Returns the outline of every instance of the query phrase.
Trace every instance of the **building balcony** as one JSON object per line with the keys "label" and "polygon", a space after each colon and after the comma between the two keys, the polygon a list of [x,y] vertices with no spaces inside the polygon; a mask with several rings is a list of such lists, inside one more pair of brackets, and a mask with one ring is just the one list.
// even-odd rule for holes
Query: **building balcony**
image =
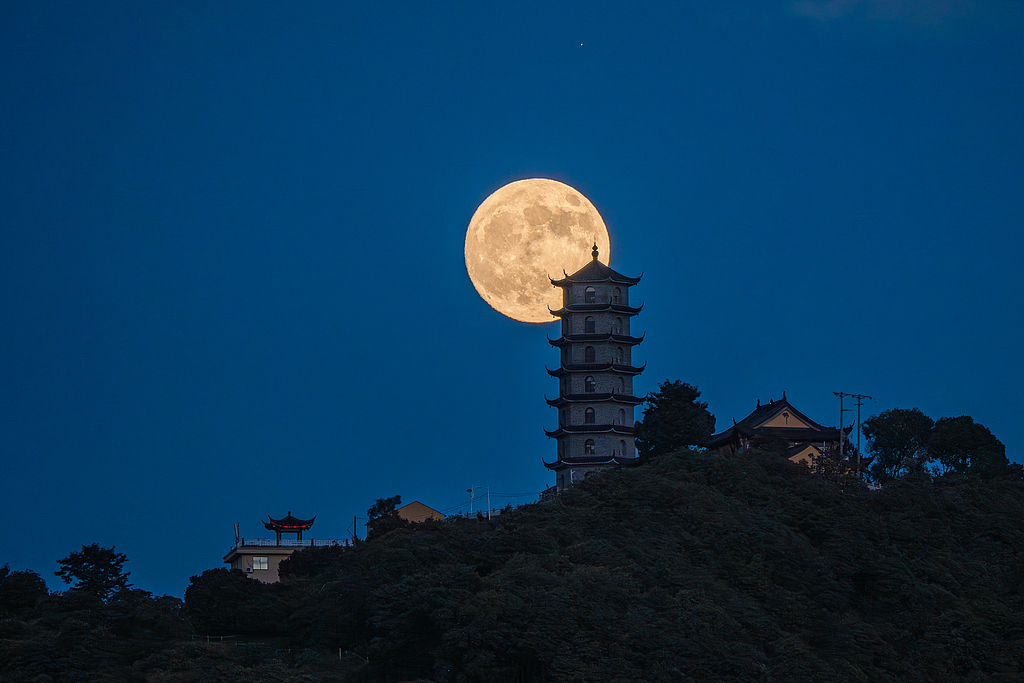
{"label": "building balcony", "polygon": [[301,540],[289,539],[282,539],[280,542],[273,538],[263,538],[251,539],[242,538],[232,546],[232,550],[246,546],[251,547],[278,547],[287,548],[342,546],[348,544],[348,540],[316,539],[305,539]]}

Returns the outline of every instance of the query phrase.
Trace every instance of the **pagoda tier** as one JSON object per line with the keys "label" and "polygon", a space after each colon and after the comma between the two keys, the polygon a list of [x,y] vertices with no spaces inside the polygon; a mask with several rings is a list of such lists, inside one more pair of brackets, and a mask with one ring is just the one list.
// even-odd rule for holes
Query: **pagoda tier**
{"label": "pagoda tier", "polygon": [[562,395],[555,399],[545,399],[549,406],[560,407],[572,403],[596,403],[609,402],[636,405],[643,403],[644,399],[630,395],[611,393],[586,393],[582,394],[574,394]]}
{"label": "pagoda tier", "polygon": [[563,273],[565,277],[558,280],[549,278],[553,286],[565,288],[578,284],[607,283],[623,284],[629,286],[635,285],[641,280],[642,276],[634,278],[622,275],[599,261],[596,257],[597,251],[596,245],[594,249],[595,258],[581,269],[570,275]]}
{"label": "pagoda tier", "polygon": [[639,459],[635,458],[621,457],[613,455],[590,455],[592,456],[572,457],[565,457],[550,463],[542,460],[545,467],[556,472],[575,467],[584,467],[590,469],[597,467],[606,467],[610,466],[627,467],[633,467],[640,463]]}
{"label": "pagoda tier", "polygon": [[633,435],[636,427],[619,424],[585,424],[583,425],[569,425],[561,426],[557,429],[553,431],[544,430],[547,437],[556,438],[571,434],[605,434],[612,433],[628,435]]}
{"label": "pagoda tier", "polygon": [[629,375],[637,375],[642,373],[647,364],[639,367],[613,361],[609,363],[596,363],[574,364],[564,365],[554,370],[545,368],[549,375],[559,378],[567,376],[573,373],[611,372]]}
{"label": "pagoda tier", "polygon": [[548,309],[553,316],[562,317],[570,313],[612,312],[631,316],[639,314],[643,308],[643,304],[639,307],[634,308],[627,305],[606,302],[604,303],[594,303],[570,304],[557,310]]}
{"label": "pagoda tier", "polygon": [[634,337],[612,333],[583,333],[566,335],[554,340],[548,338],[549,344],[556,347],[561,347],[576,343],[588,343],[611,342],[630,345],[639,345],[643,340],[645,335],[638,337]]}

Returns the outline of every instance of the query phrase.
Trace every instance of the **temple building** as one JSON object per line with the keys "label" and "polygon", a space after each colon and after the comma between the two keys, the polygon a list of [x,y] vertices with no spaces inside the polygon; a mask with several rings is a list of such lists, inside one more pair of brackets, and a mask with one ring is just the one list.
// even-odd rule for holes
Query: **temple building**
{"label": "temple building", "polygon": [[593,470],[610,467],[626,467],[638,464],[634,439],[634,408],[644,400],[633,395],[633,379],[644,370],[632,364],[632,348],[644,338],[631,336],[630,321],[642,308],[629,306],[629,289],[641,279],[621,275],[598,260],[598,250],[595,244],[591,262],[572,274],[550,282],[563,291],[563,306],[551,313],[561,319],[561,337],[548,341],[560,350],[560,366],[548,373],[559,380],[559,398],[546,401],[558,410],[558,428],[545,434],[557,441],[556,461],[543,464],[556,474],[555,490],[561,491]]}
{"label": "temple building", "polygon": [[[267,530],[275,532],[276,539],[246,539],[239,536],[237,524],[235,545],[222,560],[232,568],[243,571],[250,577],[265,583],[276,583],[279,579],[278,571],[280,563],[301,547],[339,545],[337,541],[302,539],[303,532],[309,530],[315,519],[304,520],[292,516],[290,510],[285,518],[275,519],[270,517],[262,523]],[[296,539],[282,539],[282,534],[296,534]]]}
{"label": "temple building", "polygon": [[[783,392],[782,400],[772,400],[763,405],[758,402],[754,411],[728,429],[712,436],[706,445],[707,449],[716,449],[723,454],[730,455],[744,451],[759,439],[776,439],[787,443],[786,457],[795,462],[811,465],[825,449],[837,446],[840,440],[840,429],[833,427],[824,427],[808,417],[791,405]],[[852,431],[852,426],[843,429],[846,436]]]}
{"label": "temple building", "polygon": [[430,520],[442,521],[446,518],[444,514],[418,501],[414,501],[396,509],[396,513],[401,518],[414,523],[418,523]]}

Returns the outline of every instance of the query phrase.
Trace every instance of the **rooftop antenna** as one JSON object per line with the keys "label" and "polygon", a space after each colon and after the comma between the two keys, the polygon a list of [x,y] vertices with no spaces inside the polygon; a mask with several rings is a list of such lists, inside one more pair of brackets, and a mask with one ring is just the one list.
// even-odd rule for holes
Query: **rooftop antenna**
{"label": "rooftop antenna", "polygon": [[238,523],[234,523],[234,527],[235,545],[237,547],[240,541],[240,531]]}

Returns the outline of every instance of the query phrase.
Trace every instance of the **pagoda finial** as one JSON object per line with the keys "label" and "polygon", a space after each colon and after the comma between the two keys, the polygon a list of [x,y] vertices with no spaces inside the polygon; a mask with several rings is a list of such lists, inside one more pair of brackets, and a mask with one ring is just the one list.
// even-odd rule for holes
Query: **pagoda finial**
{"label": "pagoda finial", "polygon": [[596,242],[595,242],[593,246],[592,252],[593,260],[598,260],[599,251]]}

